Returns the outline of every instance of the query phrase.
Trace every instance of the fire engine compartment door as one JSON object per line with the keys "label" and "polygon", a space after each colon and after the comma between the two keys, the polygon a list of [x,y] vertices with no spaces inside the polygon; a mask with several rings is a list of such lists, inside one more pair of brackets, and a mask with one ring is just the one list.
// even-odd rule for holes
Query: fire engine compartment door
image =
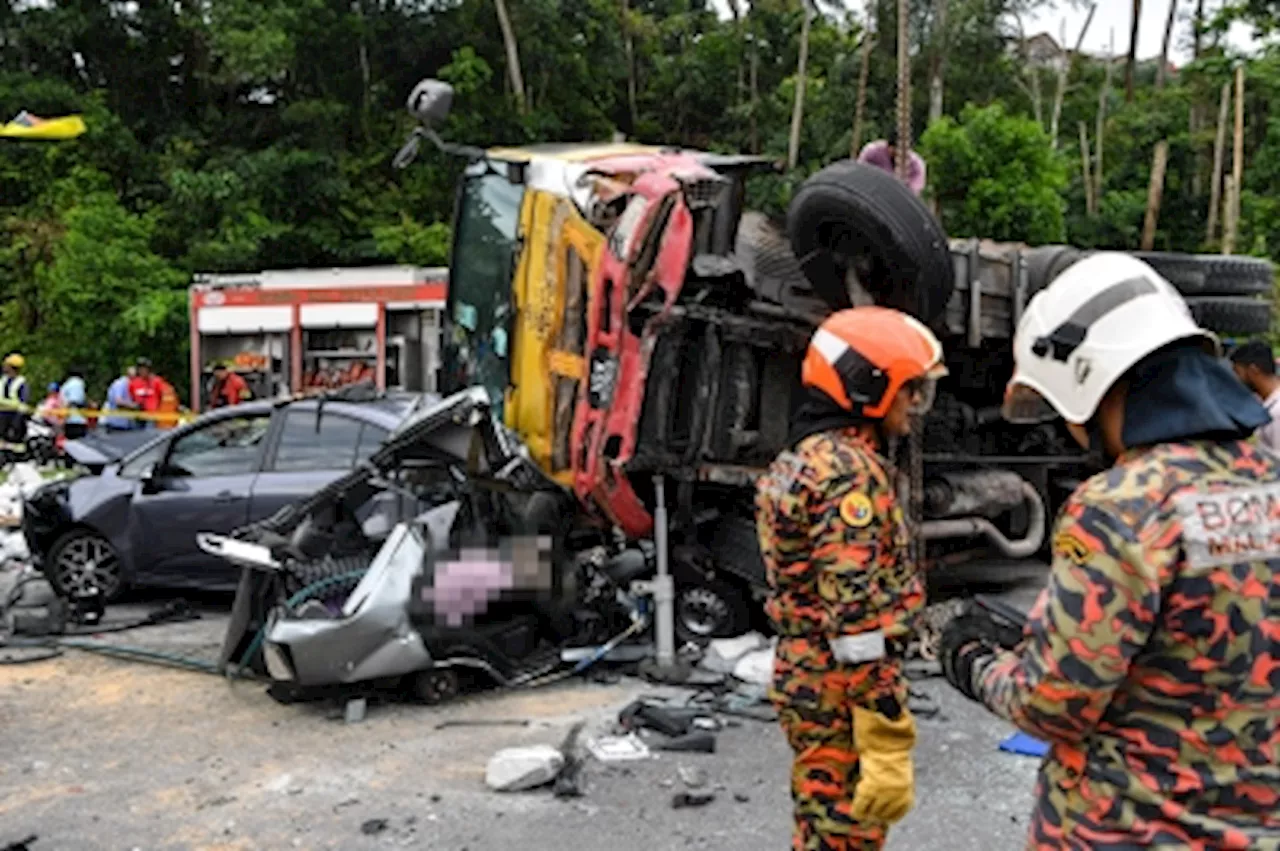
{"label": "fire engine compartment door", "polygon": [[[583,352],[588,285],[603,250],[604,236],[583,219],[570,200],[548,192],[527,190],[521,213],[522,252],[513,283],[517,322],[512,348],[511,381],[505,404],[505,423],[522,438],[539,467],[567,486],[572,481],[568,461],[568,435],[571,427],[577,386],[584,372]],[[574,284],[574,293],[566,293],[568,283]]]}

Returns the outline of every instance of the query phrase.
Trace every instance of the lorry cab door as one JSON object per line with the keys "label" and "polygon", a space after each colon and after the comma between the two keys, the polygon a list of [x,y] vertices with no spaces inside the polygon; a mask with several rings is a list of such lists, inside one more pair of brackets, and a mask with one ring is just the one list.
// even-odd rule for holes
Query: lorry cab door
{"label": "lorry cab door", "polygon": [[526,192],[521,214],[522,252],[513,282],[513,295],[517,313],[516,333],[512,342],[511,381],[505,406],[505,424],[519,435],[540,467],[567,485],[572,482],[568,454],[569,433],[577,385],[585,372],[581,349],[585,334],[587,284],[597,263],[605,237],[581,217],[571,200],[552,193],[531,189]]}

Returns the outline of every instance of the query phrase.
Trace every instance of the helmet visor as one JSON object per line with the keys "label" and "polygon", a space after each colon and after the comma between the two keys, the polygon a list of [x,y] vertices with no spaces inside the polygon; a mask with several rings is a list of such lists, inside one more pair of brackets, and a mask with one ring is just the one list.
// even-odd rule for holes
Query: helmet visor
{"label": "helmet visor", "polygon": [[1002,410],[1002,416],[1006,421],[1014,424],[1035,425],[1053,421],[1059,417],[1058,411],[1037,391],[1022,383],[1011,382],[1006,389]]}

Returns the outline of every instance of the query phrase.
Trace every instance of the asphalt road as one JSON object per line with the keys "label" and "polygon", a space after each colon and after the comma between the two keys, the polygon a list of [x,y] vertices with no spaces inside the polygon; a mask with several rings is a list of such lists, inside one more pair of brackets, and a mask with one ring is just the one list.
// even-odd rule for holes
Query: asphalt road
{"label": "asphalt road", "polygon": [[[575,720],[587,721],[587,736],[606,732],[620,709],[636,696],[661,691],[631,679],[608,685],[579,682],[532,692],[481,696],[444,708],[397,705],[372,706],[364,722],[347,725],[336,705],[278,705],[256,684],[71,652],[55,660],[0,669],[0,846],[35,833],[31,851],[202,849],[369,849],[399,847],[464,851],[560,851],[572,847],[633,851],[672,849],[781,849],[790,843],[789,751],[776,725],[745,720],[720,732],[715,755],[662,754],[640,762],[606,765],[589,760],[585,797],[561,802],[544,791],[510,794],[491,793],[482,783],[486,761],[499,748],[523,744],[558,744]],[[1016,849],[1022,846],[1037,760],[997,751],[1012,728],[957,695],[939,678],[914,685],[942,705],[938,717],[919,719],[917,808],[892,832],[888,849]],[[210,658],[216,654],[223,615],[215,610],[199,621],[121,633],[110,640]],[[717,799],[702,808],[672,809],[672,796],[685,789],[680,768],[702,768]],[[528,719],[529,726],[436,727],[449,719]],[[1034,594],[1034,576],[1006,595],[1025,605]]]}

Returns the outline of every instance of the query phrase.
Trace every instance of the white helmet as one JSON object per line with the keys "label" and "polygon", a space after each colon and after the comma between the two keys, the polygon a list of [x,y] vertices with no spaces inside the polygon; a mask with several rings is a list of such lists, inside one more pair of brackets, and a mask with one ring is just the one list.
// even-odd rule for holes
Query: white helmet
{"label": "white helmet", "polygon": [[1172,285],[1146,263],[1123,253],[1097,253],[1077,262],[1029,302],[1014,339],[1015,371],[1006,392],[1004,416],[1012,422],[1044,421],[1047,404],[1070,424],[1087,424],[1110,388],[1132,367],[1148,355],[1176,341],[1191,338],[1203,339],[1207,350],[1219,354],[1218,338],[1197,325],[1185,301]]}

